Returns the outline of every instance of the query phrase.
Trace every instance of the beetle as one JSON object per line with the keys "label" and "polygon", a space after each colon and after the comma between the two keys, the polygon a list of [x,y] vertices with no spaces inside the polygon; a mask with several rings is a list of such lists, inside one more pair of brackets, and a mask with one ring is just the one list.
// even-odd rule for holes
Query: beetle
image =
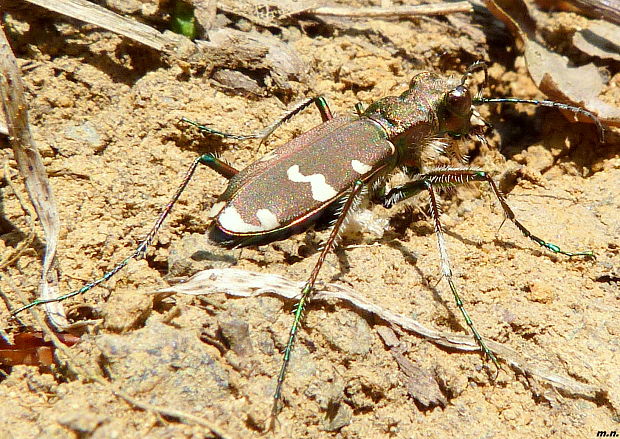
{"label": "beetle", "polygon": [[[110,279],[132,259],[143,255],[199,165],[206,165],[228,180],[228,186],[211,208],[208,235],[215,244],[230,248],[261,245],[284,239],[313,227],[332,226],[331,231],[301,292],[278,375],[272,410],[272,426],[279,411],[283,385],[296,337],[322,265],[328,253],[334,248],[347,221],[365,196],[387,208],[424,191],[428,193],[431,216],[436,234],[442,275],[446,280],[460,311],[483,355],[492,361],[499,371],[499,362],[476,329],[456,289],[441,224],[437,190],[471,182],[486,182],[498,200],[507,218],[527,237],[552,252],[572,256],[592,256],[591,252],[567,252],[533,234],[517,219],[490,175],[484,171],[465,166],[434,167],[432,158],[445,153],[445,146],[436,140],[443,137],[458,139],[477,133],[475,105],[504,102],[533,104],[571,110],[591,118],[602,133],[602,126],[593,114],[585,110],[556,102],[505,98],[491,99],[473,95],[467,83],[473,72],[483,69],[487,80],[486,64],[474,63],[461,78],[450,78],[431,72],[423,72],[414,76],[405,92],[378,100],[365,109],[357,105],[355,113],[334,116],[324,98],[320,97],[305,100],[284,117],[260,133],[249,135],[230,134],[184,119],[204,132],[234,139],[265,138],[280,125],[313,103],[318,107],[324,122],[277,148],[240,171],[211,154],[203,154],[194,160],[177,191],[163,210],[147,236],[133,253],[100,278],[73,292],[55,299],[37,300],[15,311],[13,315],[38,304],[61,300],[81,294]],[[383,192],[386,180],[395,170],[403,170],[410,181]]]}

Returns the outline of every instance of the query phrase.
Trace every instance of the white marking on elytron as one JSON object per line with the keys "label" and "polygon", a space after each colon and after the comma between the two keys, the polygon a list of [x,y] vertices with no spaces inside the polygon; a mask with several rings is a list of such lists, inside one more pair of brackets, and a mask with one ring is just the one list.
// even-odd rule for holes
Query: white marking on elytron
{"label": "white marking on elytron", "polygon": [[372,170],[372,166],[366,164],[360,161],[356,160],[351,160],[351,165],[354,171],[361,175],[363,175]]}
{"label": "white marking on elytron", "polygon": [[217,216],[223,208],[225,206],[226,202],[225,201],[221,201],[216,203],[211,207],[211,208],[208,214],[208,218],[213,218]]}
{"label": "white marking on elytron", "polygon": [[280,224],[275,214],[268,209],[262,208],[264,209],[257,209],[256,216],[259,220],[261,224],[264,228],[264,230],[271,230],[277,228]]}
{"label": "white marking on elytron", "polygon": [[299,165],[292,165],[287,171],[288,179],[294,182],[305,182],[310,183],[313,199],[321,202],[329,200],[337,195],[337,191],[327,183],[324,175],[320,174],[312,174],[305,177],[300,171]]}
{"label": "white marking on elytron", "polygon": [[239,213],[234,206],[228,206],[221,212],[218,218],[220,225],[225,229],[232,232],[243,233],[255,232],[260,231],[265,231],[264,227],[246,223],[242,218]]}

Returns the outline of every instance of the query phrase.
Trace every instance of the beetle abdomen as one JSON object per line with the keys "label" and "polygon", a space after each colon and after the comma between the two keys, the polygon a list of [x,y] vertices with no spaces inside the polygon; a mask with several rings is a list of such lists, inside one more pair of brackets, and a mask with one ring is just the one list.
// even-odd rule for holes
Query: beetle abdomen
{"label": "beetle abdomen", "polygon": [[342,197],[358,179],[368,183],[379,174],[391,171],[396,161],[393,145],[387,140],[385,132],[380,125],[366,118],[344,116],[332,120],[298,137],[263,157],[232,177],[228,187],[215,206],[215,219],[209,233],[212,240],[226,246],[243,246],[280,240],[305,230],[316,222],[327,208]]}
{"label": "beetle abdomen", "polygon": [[219,245],[229,248],[233,248],[262,245],[277,241],[284,240],[296,234],[303,232],[319,221],[322,216],[327,212],[320,211],[302,221],[297,222],[288,226],[262,233],[244,234],[233,234],[221,228],[215,220],[209,227],[208,234],[210,240]]}

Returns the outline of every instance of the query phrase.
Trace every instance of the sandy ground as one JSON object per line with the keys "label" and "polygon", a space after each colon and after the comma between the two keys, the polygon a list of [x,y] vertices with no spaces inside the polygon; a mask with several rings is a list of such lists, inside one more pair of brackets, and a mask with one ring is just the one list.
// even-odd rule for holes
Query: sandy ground
{"label": "sandy ground", "polygon": [[[571,124],[553,109],[481,109],[497,130],[488,133],[488,145],[466,140],[461,146],[475,165],[498,177],[517,216],[538,235],[569,250],[592,250],[597,259],[569,258],[542,250],[507,222],[486,186],[470,186],[445,197],[443,219],[457,286],[480,333],[517,353],[537,375],[525,373],[505,361],[500,374],[477,353],[444,348],[336,299],[311,304],[284,388],[284,406],[276,432],[263,433],[295,303],[272,295],[251,298],[174,296],[163,301],[147,294],[199,269],[233,267],[303,281],[309,276],[327,232],[312,232],[262,247],[230,251],[216,250],[203,243],[208,210],[225,186],[224,178],[200,168],[145,260],[134,262],[106,285],[65,303],[70,318],[96,320],[70,350],[74,363],[84,365],[139,401],[183,411],[219,424],[229,437],[350,438],[544,438],[593,438],[598,431],[620,431],[620,336],[619,251],[620,162],[617,135],[610,131],[607,145],[598,144],[591,124]],[[71,291],[98,276],[130,253],[148,230],[197,154],[214,151],[239,168],[321,121],[314,108],[275,132],[267,145],[206,138],[179,122],[182,115],[230,132],[253,132],[269,124],[291,103],[304,97],[299,86],[284,101],[275,96],[238,96],[221,88],[184,63],[164,62],[157,54],[92,27],[79,32],[75,25],[52,17],[37,21],[18,14],[9,19],[12,43],[24,75],[34,133],[57,197],[62,223],[59,254],[62,291]],[[458,75],[477,58],[491,59],[491,95],[509,94],[524,98],[539,97],[504,29],[469,35],[444,22],[421,20],[390,23],[371,21],[371,32],[285,30],[289,42],[309,68],[304,94],[325,94],[335,112],[351,111],[357,101],[366,105],[378,98],[401,93],[414,73],[424,69]],[[346,239],[341,250],[327,259],[319,279],[350,287],[373,303],[440,331],[466,335],[466,327],[439,272],[439,256],[423,199],[409,207],[373,208],[375,216],[391,220],[383,238],[366,232]],[[54,367],[4,366],[0,378],[0,438],[199,438],[213,435],[195,422],[135,408],[103,386],[73,374],[62,356]],[[18,289],[29,298],[35,298],[44,243],[39,228],[34,246],[2,274],[0,288],[16,306]],[[28,234],[26,219],[4,177],[1,183],[0,253],[7,254]],[[10,321],[5,303],[0,308],[2,330],[13,335],[24,324],[37,326],[29,313]],[[17,171],[9,148],[1,150],[14,181]]]}

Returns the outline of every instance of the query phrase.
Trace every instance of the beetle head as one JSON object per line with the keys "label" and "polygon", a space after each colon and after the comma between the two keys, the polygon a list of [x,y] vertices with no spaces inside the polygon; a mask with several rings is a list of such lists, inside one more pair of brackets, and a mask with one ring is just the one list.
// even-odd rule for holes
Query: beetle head
{"label": "beetle head", "polygon": [[471,128],[472,104],[472,97],[468,88],[465,85],[461,84],[447,91],[441,104],[439,111],[443,110],[443,117],[440,117],[440,131],[444,132],[453,137],[457,138],[468,134]]}

